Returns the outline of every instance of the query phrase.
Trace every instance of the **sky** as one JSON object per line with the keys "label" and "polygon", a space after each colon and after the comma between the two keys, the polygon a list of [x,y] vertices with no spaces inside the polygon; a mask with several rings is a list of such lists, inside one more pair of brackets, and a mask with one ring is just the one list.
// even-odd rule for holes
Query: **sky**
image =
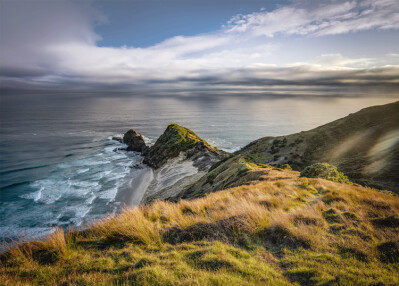
{"label": "sky", "polygon": [[211,95],[296,96],[306,97],[369,96],[379,96],[399,98],[399,0],[362,0],[352,1],[330,0],[323,1],[311,0],[272,1],[250,0],[112,0],[79,0],[0,0],[0,90],[2,94],[15,91],[50,91],[125,92],[169,96]]}

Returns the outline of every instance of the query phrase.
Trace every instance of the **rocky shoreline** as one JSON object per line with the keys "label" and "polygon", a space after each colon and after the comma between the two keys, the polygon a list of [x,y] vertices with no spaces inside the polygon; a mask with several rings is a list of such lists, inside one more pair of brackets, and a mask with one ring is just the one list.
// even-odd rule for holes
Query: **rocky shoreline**
{"label": "rocky shoreline", "polygon": [[189,129],[176,124],[172,124],[167,127],[165,131],[158,139],[153,146],[148,146],[145,141],[143,136],[135,130],[131,129],[126,132],[123,137],[113,137],[112,139],[127,145],[124,150],[138,152],[143,156],[143,166],[136,166],[144,169],[137,177],[132,179],[130,194],[123,195],[126,205],[131,206],[147,203],[159,199],[165,200],[178,195],[182,191],[190,185],[198,181],[213,165],[227,157],[230,154],[212,146]]}

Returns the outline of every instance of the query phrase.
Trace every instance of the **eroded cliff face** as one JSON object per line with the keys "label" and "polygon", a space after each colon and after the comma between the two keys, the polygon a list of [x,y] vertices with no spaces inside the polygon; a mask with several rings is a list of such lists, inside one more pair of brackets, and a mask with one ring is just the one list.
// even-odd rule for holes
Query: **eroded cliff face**
{"label": "eroded cliff face", "polygon": [[131,129],[123,135],[123,142],[128,146],[125,150],[140,152],[143,157],[143,163],[153,169],[153,178],[143,196],[142,202],[146,203],[158,199],[166,199],[176,196],[190,185],[196,182],[216,163],[228,156],[229,154],[209,144],[189,129],[175,124],[170,124],[152,147],[146,146],[143,136],[133,129]]}
{"label": "eroded cliff face", "polygon": [[141,203],[147,204],[155,200],[166,200],[177,195],[178,195],[190,185],[196,183],[199,179],[206,174],[206,171],[201,171],[194,165],[194,161],[190,159],[186,159],[186,155],[185,152],[181,152],[179,156],[168,160],[164,165],[157,169],[153,170],[153,179],[147,189],[141,201]]}
{"label": "eroded cliff face", "polygon": [[182,152],[185,154],[185,158],[190,159],[195,162],[196,167],[202,170],[209,169],[211,165],[222,159],[226,153],[209,144],[189,129],[175,124],[170,124],[163,134],[159,137],[155,144],[143,153],[144,159],[144,163],[155,169],[157,169],[164,165],[169,160],[178,157]]}
{"label": "eroded cliff face", "polygon": [[176,124],[170,124],[154,145],[150,147],[146,145],[145,141],[142,135],[132,128],[124,134],[123,139],[117,137],[113,137],[114,140],[121,141],[127,145],[126,151],[133,151],[142,153],[143,157],[143,163],[155,169],[159,168],[166,164],[168,160],[175,158],[183,154],[185,159],[189,159],[194,162],[194,166],[203,171],[207,170],[215,163],[226,157],[229,154],[209,144],[189,129]]}

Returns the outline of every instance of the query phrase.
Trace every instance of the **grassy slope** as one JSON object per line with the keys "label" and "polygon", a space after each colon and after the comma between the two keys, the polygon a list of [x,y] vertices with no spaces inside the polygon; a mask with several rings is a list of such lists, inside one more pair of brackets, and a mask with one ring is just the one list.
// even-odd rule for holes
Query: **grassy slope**
{"label": "grassy slope", "polygon": [[208,193],[234,186],[251,183],[262,178],[268,172],[261,167],[265,164],[279,166],[288,163],[296,170],[300,170],[307,166],[317,162],[328,162],[334,165],[354,182],[399,193],[399,173],[396,169],[399,165],[399,101],[395,103],[367,108],[346,117],[308,131],[286,136],[262,138],[251,143],[228,159],[216,165],[205,177],[171,200],[175,201],[182,198],[187,199],[200,197]]}
{"label": "grassy slope", "polygon": [[[251,158],[254,162],[279,166],[285,163],[290,164],[295,170],[300,170],[307,166],[317,162],[327,162],[336,166],[348,176],[352,181],[383,189],[399,192],[399,173],[397,169],[399,162],[399,145],[397,141],[399,137],[399,101],[391,104],[366,108],[356,113],[308,131],[286,136],[262,138],[248,145],[240,153]],[[386,149],[389,146],[393,148]]]}
{"label": "grassy slope", "polygon": [[299,172],[278,169],[263,166],[266,174],[261,182],[213,193],[203,198],[175,203],[158,201],[154,204],[127,210],[115,217],[96,223],[88,231],[64,233],[60,230],[48,238],[46,242],[32,242],[19,247],[1,257],[0,285],[36,284],[70,285],[237,285],[399,285],[399,279],[399,217],[399,198],[367,188],[319,179],[298,178]]}
{"label": "grassy slope", "polygon": [[270,171],[276,168],[269,165],[252,163],[252,161],[246,156],[240,154],[238,155],[232,155],[216,164],[210,169],[206,175],[183,191],[176,196],[168,199],[171,201],[177,201],[181,199],[192,199],[202,197],[207,194],[217,191],[242,185],[253,183],[267,179],[270,179]]}

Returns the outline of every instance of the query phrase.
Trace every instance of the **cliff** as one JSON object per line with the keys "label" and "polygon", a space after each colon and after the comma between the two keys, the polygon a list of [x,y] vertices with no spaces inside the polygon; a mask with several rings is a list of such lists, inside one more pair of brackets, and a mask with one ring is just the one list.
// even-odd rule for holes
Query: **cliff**
{"label": "cliff", "polygon": [[[133,151],[140,152],[143,157],[143,163],[152,168],[150,176],[152,178],[145,190],[143,195],[140,199],[141,202],[146,203],[158,199],[167,199],[177,195],[190,185],[196,182],[216,163],[228,156],[227,153],[209,144],[189,129],[176,124],[170,124],[163,133],[152,146],[146,146],[144,137],[135,130],[131,129],[124,134],[123,139],[115,136],[113,140],[123,141],[127,146],[126,151]],[[134,191],[138,192],[137,187]]]}
{"label": "cliff", "polygon": [[295,170],[299,171],[312,164],[319,162],[325,162],[335,165],[353,182],[368,186],[391,191],[399,193],[399,173],[397,169],[399,165],[399,102],[366,108],[358,112],[311,130],[290,135],[275,137],[265,137],[251,143],[230,157],[212,166],[208,173],[197,182],[175,196],[168,199],[174,201],[181,199],[189,199],[201,197],[208,193],[239,185],[260,181],[268,174],[268,166],[280,167],[287,163]]}
{"label": "cliff", "polygon": [[226,153],[209,144],[189,129],[175,124],[171,124],[166,129],[162,135],[158,138],[154,145],[150,147],[147,151],[143,153],[144,159],[144,163],[156,169],[164,165],[169,160],[178,157],[180,153],[184,152],[186,158],[191,158],[201,170],[204,170],[214,163],[220,160]]}
{"label": "cliff", "polygon": [[336,166],[349,177],[351,181],[381,189],[387,189],[399,193],[399,173],[397,169],[399,165],[399,101],[391,104],[370,107],[327,124],[308,131],[286,136],[272,137],[266,137],[251,143],[238,153],[256,163],[269,164],[275,166],[280,166],[288,163],[294,170],[301,170],[305,167],[317,162],[326,162]]}

